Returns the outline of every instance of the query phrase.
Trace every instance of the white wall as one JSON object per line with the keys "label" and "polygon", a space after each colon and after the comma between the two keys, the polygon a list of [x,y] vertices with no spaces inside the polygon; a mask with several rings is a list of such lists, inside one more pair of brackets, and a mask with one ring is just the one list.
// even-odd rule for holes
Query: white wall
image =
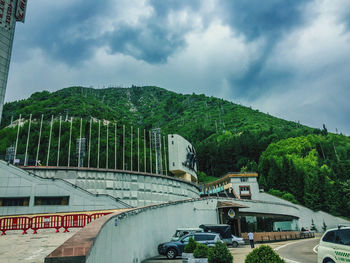
{"label": "white wall", "polygon": [[188,168],[182,163],[186,161],[187,153],[188,146],[192,147],[191,143],[190,143],[185,139],[181,136],[176,134],[169,134],[168,137],[168,141],[169,163],[169,171],[182,171],[185,173],[191,174],[194,178],[197,178],[196,172],[194,172],[197,171],[197,165],[195,165],[195,167],[194,171]]}
{"label": "white wall", "polygon": [[[113,217],[103,226],[90,251],[86,261],[88,263],[108,262],[125,263],[139,263],[143,260],[158,255],[157,246],[161,243],[169,241],[177,228],[182,227],[197,227],[201,224],[214,224],[218,223],[217,212],[216,208],[217,200],[213,199],[209,200],[205,199],[203,200],[192,200],[175,203],[170,203],[152,208],[146,208],[138,213],[129,213],[127,217],[118,219],[118,216]],[[117,220],[117,226],[115,226],[115,220]]]}
{"label": "white wall", "polygon": [[255,200],[261,200],[273,202],[278,202],[287,205],[291,205],[297,208],[299,212],[295,216],[299,217],[299,228],[303,227],[309,229],[311,228],[312,218],[319,232],[322,232],[323,220],[327,226],[327,229],[336,228],[340,224],[350,224],[350,221],[345,220],[341,218],[333,216],[329,214],[322,211],[313,211],[310,209],[303,206],[294,204],[290,202],[274,196],[266,193],[259,193],[259,195],[255,196]]}
{"label": "white wall", "polygon": [[61,168],[46,169],[40,167],[36,169],[26,169],[36,174],[41,177],[48,178],[61,178],[90,192],[98,194],[107,194],[120,199],[124,202],[135,207],[163,203],[169,201],[173,201],[199,197],[199,189],[195,184],[172,177],[133,172],[117,171],[91,169]]}
{"label": "white wall", "polygon": [[[30,214],[41,213],[47,213],[94,210],[100,210],[122,208],[128,207],[127,205],[110,196],[92,194],[63,180],[57,179],[44,179],[29,173],[11,165],[7,165],[5,161],[0,161],[0,197],[30,197],[29,206],[0,206],[0,215]],[[63,205],[35,206],[34,203],[35,196],[69,196],[69,205]]]}

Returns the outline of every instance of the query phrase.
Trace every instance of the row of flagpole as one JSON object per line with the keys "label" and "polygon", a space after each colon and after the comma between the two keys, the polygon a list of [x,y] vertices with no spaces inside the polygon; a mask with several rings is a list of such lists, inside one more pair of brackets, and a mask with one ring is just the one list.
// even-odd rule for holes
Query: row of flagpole
{"label": "row of flagpole", "polygon": [[[144,170],[141,171],[140,166],[140,128],[137,128],[137,170],[133,170],[133,126],[131,126],[130,141],[130,171],[146,172],[147,172],[146,129],[143,130],[143,140]],[[163,151],[164,157],[165,169],[159,169],[157,167],[155,172],[160,171],[161,174],[168,175],[167,168],[166,139],[163,135],[163,149],[160,148],[161,164],[163,158],[162,153]],[[24,166],[28,166],[28,149],[29,145],[32,120],[32,114],[30,114],[27,133],[24,162]],[[80,124],[78,144],[78,167],[82,167],[81,159],[82,149],[82,131],[83,119],[80,117]],[[118,149],[117,145],[118,133],[118,127],[117,122],[114,122],[114,169],[117,169],[117,153]],[[62,122],[62,118],[60,115],[59,122],[57,153],[56,167],[59,167],[60,158],[61,142]],[[35,160],[35,166],[38,166],[39,162],[39,155],[43,126],[43,121],[44,115],[41,115],[40,127]],[[72,137],[73,117],[71,117],[69,121],[70,122],[68,151],[67,166],[70,167]],[[47,151],[46,166],[49,166],[49,162],[51,146],[52,134],[54,119],[52,114],[50,124],[49,139]],[[98,135],[97,158],[97,168],[103,168],[105,167],[100,167],[101,125],[101,119],[98,122]],[[107,122],[106,127],[106,164],[105,168],[109,169],[109,126],[110,122]],[[17,132],[13,159],[16,160],[22,116],[20,113],[17,125]],[[125,163],[126,165],[125,150],[125,125],[123,125],[122,152],[122,170],[126,170]],[[150,173],[153,173],[152,150],[152,134],[149,130],[149,167]],[[89,129],[88,152],[88,163],[87,167],[90,168],[91,150],[92,118],[90,118]],[[156,140],[162,141],[161,134],[154,133],[153,136],[160,136]],[[155,155],[157,159],[156,147],[154,147]]]}

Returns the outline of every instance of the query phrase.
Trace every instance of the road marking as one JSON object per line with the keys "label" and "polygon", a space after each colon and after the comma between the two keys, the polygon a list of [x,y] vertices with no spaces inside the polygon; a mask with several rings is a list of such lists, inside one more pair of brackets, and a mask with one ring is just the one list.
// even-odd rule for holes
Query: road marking
{"label": "road marking", "polygon": [[320,244],[316,245],[313,249],[313,251],[316,255],[318,250],[317,249],[319,245]]}
{"label": "road marking", "polygon": [[[308,241],[311,239],[306,239],[304,240],[300,240],[295,242],[291,242],[275,248],[274,250],[277,251],[280,249],[292,244],[300,243],[301,242]],[[287,263],[300,263],[300,262],[285,258],[283,258],[286,262]],[[317,245],[313,248],[313,253],[314,251],[317,255],[317,252],[315,250],[318,245]]]}
{"label": "road marking", "polygon": [[275,248],[274,250],[277,251],[280,249],[292,244],[296,244],[302,242],[309,241],[309,239],[304,239],[306,240],[301,240],[293,242],[291,242],[281,246]]}

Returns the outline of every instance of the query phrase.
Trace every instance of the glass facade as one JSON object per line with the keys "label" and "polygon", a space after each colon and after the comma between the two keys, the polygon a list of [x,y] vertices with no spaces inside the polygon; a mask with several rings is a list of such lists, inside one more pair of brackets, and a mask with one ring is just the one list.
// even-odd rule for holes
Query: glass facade
{"label": "glass facade", "polygon": [[245,233],[252,232],[262,232],[285,231],[293,231],[298,230],[298,218],[296,217],[281,215],[266,214],[248,213],[241,213],[240,214],[241,232]]}

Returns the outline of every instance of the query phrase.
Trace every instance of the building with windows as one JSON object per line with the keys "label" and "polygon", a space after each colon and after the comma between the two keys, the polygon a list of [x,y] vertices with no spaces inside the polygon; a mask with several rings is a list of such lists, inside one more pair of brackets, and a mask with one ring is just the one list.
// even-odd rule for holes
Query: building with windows
{"label": "building with windows", "polygon": [[27,0],[2,0],[0,3],[0,123],[1,123],[3,107],[6,89],[11,55],[15,29],[15,25],[17,21],[24,23]]}
{"label": "building with windows", "polygon": [[310,229],[313,221],[317,229],[321,230],[324,222],[329,227],[335,227],[339,224],[350,223],[342,218],[336,217],[322,211],[313,211],[301,205],[295,204],[264,192],[262,189],[259,189],[258,178],[258,173],[229,173],[216,181],[203,185],[201,193],[201,197],[212,196],[235,198],[235,203],[248,206],[239,210],[239,218],[232,219],[224,212],[220,223],[226,223],[231,225],[233,229],[239,228],[242,233],[253,232],[292,231],[302,229],[300,228]]}

